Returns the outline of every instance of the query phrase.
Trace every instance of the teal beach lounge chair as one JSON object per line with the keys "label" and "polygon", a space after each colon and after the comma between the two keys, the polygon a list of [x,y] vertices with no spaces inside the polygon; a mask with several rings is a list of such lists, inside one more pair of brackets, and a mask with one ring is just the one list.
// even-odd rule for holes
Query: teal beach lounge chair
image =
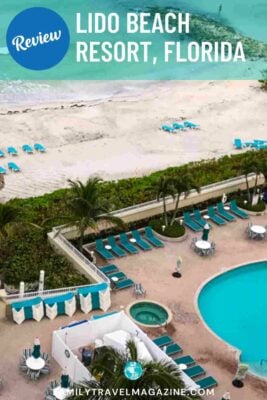
{"label": "teal beach lounge chair", "polygon": [[127,233],[123,233],[121,234],[120,235],[120,243],[123,248],[131,254],[135,254],[139,253],[139,252],[138,248],[131,243],[128,238],[126,234]]}
{"label": "teal beach lounge chair", "polygon": [[20,172],[21,170],[19,166],[13,162],[9,162],[8,164],[8,168],[13,172]]}
{"label": "teal beach lounge chair", "polygon": [[136,230],[134,230],[133,232],[132,230],[132,235],[135,240],[136,240],[136,244],[143,250],[145,251],[153,249],[152,248],[152,246],[146,241],[141,237],[140,233]]}
{"label": "teal beach lounge chair", "polygon": [[231,201],[230,202],[230,211],[234,214],[243,219],[248,219],[249,217],[249,215],[244,211],[239,208],[238,207],[236,201],[237,200],[233,200]]}
{"label": "teal beach lounge chair", "polygon": [[108,240],[108,244],[111,246],[113,253],[119,257],[123,257],[127,255],[127,253],[120,247],[116,244],[116,241],[114,237],[112,236],[110,236],[106,239]]}
{"label": "teal beach lounge chair", "polygon": [[18,153],[15,147],[9,146],[11,147],[7,147],[7,151],[9,155],[16,156],[18,155]]}
{"label": "teal beach lounge chair", "polygon": [[144,238],[154,246],[158,248],[160,248],[164,247],[164,243],[155,236],[153,231],[151,227],[149,226],[148,225],[145,229],[145,233]]}
{"label": "teal beach lounge chair", "polygon": [[106,249],[102,240],[101,239],[97,239],[96,242],[96,251],[105,259],[110,260],[114,259],[114,257],[112,253],[108,250]]}
{"label": "teal beach lounge chair", "polygon": [[222,217],[215,213],[214,207],[210,206],[208,208],[208,214],[211,220],[216,223],[216,224],[222,226],[220,225],[225,225],[226,223],[226,222]]}
{"label": "teal beach lounge chair", "polygon": [[189,212],[184,212],[183,216],[184,218],[184,224],[192,230],[196,232],[198,232],[202,230],[202,227],[192,220]]}
{"label": "teal beach lounge chair", "polygon": [[155,344],[159,347],[166,346],[172,343],[173,341],[173,340],[170,336],[166,335],[163,335],[158,337],[154,339],[153,340],[154,344]]}
{"label": "teal beach lounge chair", "polygon": [[237,219],[234,216],[224,209],[224,204],[221,202],[220,201],[217,205],[217,211],[218,215],[222,217],[226,220],[230,222],[234,221]]}
{"label": "teal beach lounge chair", "polygon": [[99,268],[104,274],[108,274],[118,272],[119,270],[117,266],[113,264],[109,264],[102,267],[99,267]]}
{"label": "teal beach lounge chair", "polygon": [[201,389],[206,389],[211,388],[218,385],[217,381],[211,376],[209,376],[197,381],[196,380],[196,384],[200,386]]}
{"label": "teal beach lounge chair", "polygon": [[22,150],[26,153],[29,154],[33,154],[33,148],[27,144],[26,144],[22,146]]}
{"label": "teal beach lounge chair", "polygon": [[37,152],[44,153],[46,152],[46,148],[41,144],[39,143],[35,143],[34,146],[34,148]]}

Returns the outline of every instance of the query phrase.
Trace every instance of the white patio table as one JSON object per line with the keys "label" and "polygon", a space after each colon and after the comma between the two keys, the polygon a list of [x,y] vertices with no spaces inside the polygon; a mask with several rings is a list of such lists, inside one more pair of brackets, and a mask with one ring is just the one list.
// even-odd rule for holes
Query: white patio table
{"label": "white patio table", "polygon": [[45,365],[45,360],[43,358],[39,357],[40,358],[35,358],[32,356],[26,360],[26,364],[29,369],[36,371],[41,370]]}
{"label": "white patio table", "polygon": [[264,226],[258,225],[253,225],[250,227],[250,231],[254,234],[253,237],[254,238],[259,239],[257,238],[262,238],[266,237],[266,228]]}
{"label": "white patio table", "polygon": [[60,386],[57,386],[57,387],[53,389],[53,396],[57,398],[55,399],[62,400],[63,400],[67,398],[72,394],[72,390],[69,388],[64,388]]}

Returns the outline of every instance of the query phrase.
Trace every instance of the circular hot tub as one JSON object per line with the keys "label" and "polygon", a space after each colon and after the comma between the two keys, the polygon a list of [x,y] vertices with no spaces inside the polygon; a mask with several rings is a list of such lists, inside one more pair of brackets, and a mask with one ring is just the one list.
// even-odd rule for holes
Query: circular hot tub
{"label": "circular hot tub", "polygon": [[149,300],[141,300],[130,304],[127,308],[127,311],[131,318],[141,326],[150,327],[158,327],[163,326],[167,324],[171,321],[172,317],[172,313],[168,308],[157,302]]}

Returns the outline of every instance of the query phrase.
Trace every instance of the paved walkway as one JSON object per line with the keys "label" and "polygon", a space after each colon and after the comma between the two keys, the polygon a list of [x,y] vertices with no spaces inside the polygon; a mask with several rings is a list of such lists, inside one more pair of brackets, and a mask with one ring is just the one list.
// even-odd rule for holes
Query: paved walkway
{"label": "paved walkway", "polygon": [[[161,302],[170,308],[174,314],[172,337],[183,347],[185,353],[191,354],[206,370],[208,374],[213,375],[219,382],[214,399],[220,399],[222,394],[226,391],[230,391],[234,400],[266,400],[267,383],[250,378],[246,380],[246,386],[242,389],[234,389],[231,384],[236,367],[235,354],[225,343],[220,341],[207,330],[198,316],[194,301],[197,290],[205,280],[238,264],[247,263],[255,260],[267,258],[267,242],[250,241],[246,238],[245,231],[247,221],[238,221],[223,227],[214,227],[209,237],[217,243],[217,253],[211,258],[203,258],[196,255],[190,248],[191,237],[196,235],[190,234],[187,240],[181,243],[169,243],[162,249],[145,252],[116,261],[117,266],[136,282],[141,282],[147,291],[147,297]],[[43,399],[45,389],[49,381],[59,377],[61,373],[60,367],[52,360],[50,377],[43,377],[37,382],[29,381],[23,374],[19,372],[18,365],[23,348],[32,346],[35,335],[39,337],[44,351],[51,353],[51,340],[53,331],[73,320],[84,319],[84,314],[78,312],[71,318],[62,315],[53,321],[45,319],[40,322],[28,321],[19,326],[10,321],[0,320],[0,376],[4,381],[4,389],[1,394],[4,400],[39,400]],[[118,292],[112,295],[112,309],[119,310],[134,300],[131,289]],[[174,271],[178,255],[182,257],[183,261],[182,279],[174,279],[171,275]],[[252,222],[267,225],[267,215],[251,218]],[[150,330],[150,334],[155,332]]]}

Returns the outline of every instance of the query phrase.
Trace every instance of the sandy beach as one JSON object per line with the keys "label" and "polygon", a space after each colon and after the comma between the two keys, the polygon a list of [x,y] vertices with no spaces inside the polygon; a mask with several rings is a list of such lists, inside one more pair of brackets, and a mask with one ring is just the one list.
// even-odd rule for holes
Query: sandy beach
{"label": "sandy beach", "polygon": [[[119,92],[111,97],[99,100],[50,103],[34,105],[14,105],[0,104],[0,149],[5,150],[7,146],[15,146],[20,154],[12,159],[23,169],[21,173],[13,174],[9,172],[5,178],[5,187],[0,194],[1,202],[16,197],[29,197],[43,194],[66,186],[68,178],[85,180],[90,175],[98,175],[105,179],[116,179],[132,176],[138,176],[171,166],[183,164],[190,161],[217,157],[234,152],[232,141],[235,136],[247,140],[256,138],[267,139],[267,94],[262,91],[258,82],[252,81],[186,81],[182,82],[161,82],[140,87],[137,92],[131,95]],[[160,130],[161,124],[187,119],[200,124],[201,130],[189,130],[181,133],[169,134]],[[20,147],[26,143],[31,145],[39,141],[48,149],[46,154],[24,155]],[[8,156],[0,160],[0,165],[6,167],[12,157]]]}

